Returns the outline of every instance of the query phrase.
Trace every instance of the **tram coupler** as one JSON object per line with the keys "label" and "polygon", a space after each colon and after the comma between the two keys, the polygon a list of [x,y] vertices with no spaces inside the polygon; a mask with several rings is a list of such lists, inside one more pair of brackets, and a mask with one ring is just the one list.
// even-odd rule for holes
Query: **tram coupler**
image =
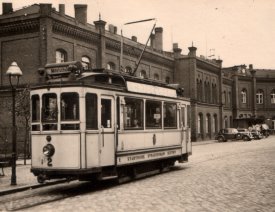
{"label": "tram coupler", "polygon": [[37,179],[38,183],[43,184],[47,179],[48,181],[48,177],[46,175],[40,174],[37,176]]}

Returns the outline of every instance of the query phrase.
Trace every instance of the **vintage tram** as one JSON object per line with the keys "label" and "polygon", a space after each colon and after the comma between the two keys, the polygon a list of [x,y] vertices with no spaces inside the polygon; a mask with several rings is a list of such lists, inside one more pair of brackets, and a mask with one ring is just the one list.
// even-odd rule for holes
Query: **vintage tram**
{"label": "vintage tram", "polygon": [[190,100],[182,96],[180,90],[161,82],[146,79],[142,79],[118,72],[103,70],[96,70],[83,72],[79,61],[67,63],[46,65],[45,70],[47,81],[33,86],[31,90],[31,138],[32,162],[31,171],[41,184],[46,180],[61,178],[84,180],[130,179],[150,173],[160,172],[174,165],[175,162],[187,162],[192,150],[190,135]]}

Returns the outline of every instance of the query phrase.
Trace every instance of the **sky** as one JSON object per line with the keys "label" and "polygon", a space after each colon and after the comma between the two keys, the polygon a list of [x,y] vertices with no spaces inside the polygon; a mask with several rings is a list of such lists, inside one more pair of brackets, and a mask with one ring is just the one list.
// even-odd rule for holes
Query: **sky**
{"label": "sky", "polygon": [[[91,23],[99,19],[99,14],[101,15],[101,19],[118,27],[118,33],[123,29],[123,35],[130,38],[132,35],[137,36],[139,42],[145,44],[148,38],[155,21],[146,22],[130,25],[123,25],[128,22],[152,18],[156,18],[156,27],[163,27],[163,47],[165,51],[172,51],[172,43],[177,43],[182,50],[182,54],[188,54],[188,47],[193,46],[197,47],[197,56],[201,55],[209,59],[219,59],[223,60],[223,67],[226,67],[243,64],[247,65],[252,64],[255,69],[275,69],[275,0],[168,0],[50,0],[29,0],[25,1],[19,0],[0,0],[3,2],[12,2],[14,10],[36,3],[51,3],[58,11],[58,4],[65,4],[65,10],[66,14],[74,17],[74,4],[88,4],[88,22]],[[2,13],[2,4],[0,4],[0,10]]]}

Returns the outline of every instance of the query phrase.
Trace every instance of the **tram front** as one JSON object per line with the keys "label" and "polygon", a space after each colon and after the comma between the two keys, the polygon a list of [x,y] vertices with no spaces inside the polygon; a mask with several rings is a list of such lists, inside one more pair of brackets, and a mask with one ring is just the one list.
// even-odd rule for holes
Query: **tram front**
{"label": "tram front", "polygon": [[81,88],[67,87],[58,88],[43,88],[33,89],[31,92],[32,129],[31,133],[32,143],[32,166],[31,170],[35,176],[38,176],[38,181],[42,182],[47,179],[54,178],[73,177],[73,173],[75,173],[81,169],[83,165],[81,162],[81,154],[82,140],[83,140],[80,129],[81,128],[80,115],[80,105],[81,97],[80,99]]}

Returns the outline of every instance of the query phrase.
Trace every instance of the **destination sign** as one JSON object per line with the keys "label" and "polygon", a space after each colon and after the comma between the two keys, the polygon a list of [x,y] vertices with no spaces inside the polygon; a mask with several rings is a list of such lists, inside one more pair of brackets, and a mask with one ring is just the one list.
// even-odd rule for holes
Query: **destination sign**
{"label": "destination sign", "polygon": [[133,155],[134,154],[128,155],[118,156],[117,159],[117,163],[118,165],[127,164],[135,162],[140,162],[148,160],[163,158],[171,157],[172,156],[176,156],[181,154],[181,149],[172,149],[174,150],[169,150],[163,151],[153,152],[141,154],[137,154]]}
{"label": "destination sign", "polygon": [[151,85],[138,83],[129,81],[127,81],[127,85],[128,91],[139,93],[150,94],[164,96],[168,97],[172,97],[176,98],[177,96],[177,94],[175,89],[166,88],[158,86]]}

